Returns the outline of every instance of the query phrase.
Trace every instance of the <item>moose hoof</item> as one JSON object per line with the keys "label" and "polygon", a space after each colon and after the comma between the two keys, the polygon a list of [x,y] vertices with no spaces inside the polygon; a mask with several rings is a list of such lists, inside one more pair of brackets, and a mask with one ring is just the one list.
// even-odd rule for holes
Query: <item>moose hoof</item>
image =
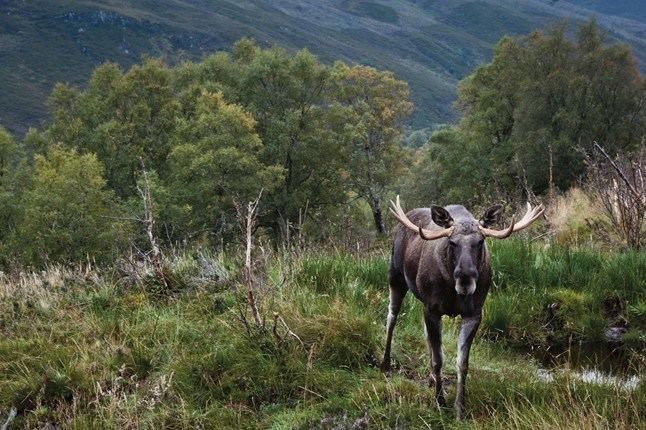
{"label": "moose hoof", "polygon": [[441,394],[436,396],[436,402],[439,408],[444,408],[447,406],[444,394]]}
{"label": "moose hoof", "polygon": [[380,367],[380,371],[383,373],[387,373],[390,372],[391,368],[391,366],[389,362],[383,361]]}

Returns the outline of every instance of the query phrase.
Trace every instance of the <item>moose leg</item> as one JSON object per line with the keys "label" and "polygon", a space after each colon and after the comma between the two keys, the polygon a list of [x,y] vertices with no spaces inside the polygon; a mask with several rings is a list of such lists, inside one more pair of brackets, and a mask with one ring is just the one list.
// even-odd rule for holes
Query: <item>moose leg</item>
{"label": "moose leg", "polygon": [[462,318],[459,332],[457,350],[457,392],[454,406],[457,418],[461,420],[464,418],[464,403],[465,383],[468,370],[468,364],[470,349],[481,320],[481,315],[477,315],[465,318]]}
{"label": "moose leg", "polygon": [[425,307],[424,312],[424,324],[429,352],[431,359],[431,379],[435,386],[436,395],[435,396],[438,405],[442,407],[446,406],[441,373],[443,361],[441,330],[441,315],[433,312]]}
{"label": "moose leg", "polygon": [[387,319],[386,330],[386,343],[381,368],[384,373],[390,370],[390,365],[391,361],[390,356],[393,333],[397,318],[401,308],[402,303],[407,291],[407,288],[405,284],[397,282],[397,279],[391,279],[390,288],[389,310]]}

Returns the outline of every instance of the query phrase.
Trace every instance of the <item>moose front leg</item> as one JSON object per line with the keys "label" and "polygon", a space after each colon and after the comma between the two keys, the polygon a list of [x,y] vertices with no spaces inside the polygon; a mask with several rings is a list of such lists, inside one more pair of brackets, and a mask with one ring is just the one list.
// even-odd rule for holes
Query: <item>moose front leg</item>
{"label": "moose front leg", "polygon": [[393,333],[397,318],[401,308],[402,303],[407,291],[405,284],[399,283],[398,284],[397,279],[391,279],[390,294],[389,308],[386,326],[386,343],[381,368],[382,372],[386,372],[390,370],[391,365],[390,362],[391,348]]}
{"label": "moose front leg", "polygon": [[425,307],[424,314],[424,325],[430,357],[431,369],[431,379],[435,386],[435,398],[438,405],[442,407],[446,406],[441,371],[443,360],[441,332],[441,316]]}
{"label": "moose front leg", "polygon": [[460,326],[457,349],[457,393],[454,406],[457,418],[461,420],[464,418],[464,399],[465,385],[468,368],[469,355],[471,346],[481,320],[481,315],[477,315],[469,317],[462,318]]}

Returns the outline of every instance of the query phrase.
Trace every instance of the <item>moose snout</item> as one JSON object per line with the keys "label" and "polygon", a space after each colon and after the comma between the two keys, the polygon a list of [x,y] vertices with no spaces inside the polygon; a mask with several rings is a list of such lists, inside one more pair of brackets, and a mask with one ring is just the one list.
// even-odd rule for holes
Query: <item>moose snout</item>
{"label": "moose snout", "polygon": [[475,267],[468,267],[464,268],[458,267],[454,270],[455,288],[456,292],[460,295],[467,295],[475,293],[477,279],[479,274]]}
{"label": "moose snout", "polygon": [[457,282],[459,280],[465,283],[472,279],[475,280],[477,279],[479,274],[475,267],[471,267],[463,268],[457,267],[454,271],[454,278]]}

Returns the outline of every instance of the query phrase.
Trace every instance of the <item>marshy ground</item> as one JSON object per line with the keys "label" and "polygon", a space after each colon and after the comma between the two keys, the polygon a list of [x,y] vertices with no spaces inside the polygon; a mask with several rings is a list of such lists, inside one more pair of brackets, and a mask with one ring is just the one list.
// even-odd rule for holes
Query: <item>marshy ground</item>
{"label": "marshy ground", "polygon": [[[388,253],[383,249],[359,257],[331,250],[269,254],[257,267],[257,292],[266,329],[257,329],[245,309],[236,255],[188,252],[168,259],[167,268],[173,291],[162,291],[142,268],[95,269],[53,267],[43,273],[5,275],[0,284],[0,426],[13,408],[17,414],[8,428],[159,428],[313,428],[317,429],[406,428],[643,428],[646,416],[646,385],[643,379],[646,306],[646,254],[575,250],[515,240],[491,244],[495,279],[472,355],[467,386],[468,421],[457,424],[451,408],[440,410],[432,403],[432,389],[427,385],[428,359],[421,323],[421,307],[412,296],[407,297],[395,333],[392,373],[385,376],[378,371],[388,297],[387,277]],[[445,371],[449,403],[454,399],[456,320],[444,318]],[[589,348],[609,352],[602,366],[587,361]],[[606,339],[608,327],[620,327],[622,342],[610,344]],[[541,362],[549,348],[556,360]],[[273,332],[275,312],[281,319]],[[566,358],[577,354],[580,362]]]}

